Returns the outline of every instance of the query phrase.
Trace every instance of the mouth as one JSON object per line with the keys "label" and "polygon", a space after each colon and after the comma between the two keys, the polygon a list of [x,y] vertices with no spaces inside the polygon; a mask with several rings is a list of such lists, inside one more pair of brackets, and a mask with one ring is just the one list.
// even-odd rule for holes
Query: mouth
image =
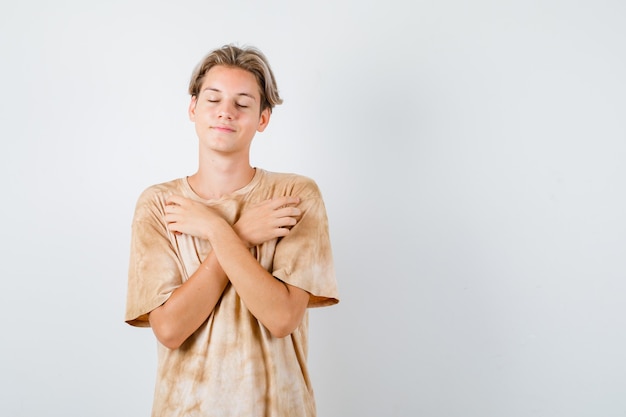
{"label": "mouth", "polygon": [[217,126],[213,126],[213,129],[220,132],[226,133],[230,133],[235,132],[235,129],[229,126],[221,125],[215,125]]}

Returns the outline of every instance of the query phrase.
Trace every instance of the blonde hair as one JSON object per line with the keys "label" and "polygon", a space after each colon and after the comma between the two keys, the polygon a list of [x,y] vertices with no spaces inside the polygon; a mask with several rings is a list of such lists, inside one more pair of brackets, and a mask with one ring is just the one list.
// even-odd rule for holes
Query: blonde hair
{"label": "blonde hair", "polygon": [[215,66],[220,65],[242,69],[252,73],[255,77],[259,86],[261,102],[261,111],[268,109],[272,110],[274,106],[282,103],[282,98],[280,97],[274,75],[267,59],[261,51],[254,47],[249,46],[245,47],[238,47],[232,44],[227,44],[211,52],[197,65],[192,74],[188,90],[191,97],[197,97],[199,93],[205,76],[210,69]]}

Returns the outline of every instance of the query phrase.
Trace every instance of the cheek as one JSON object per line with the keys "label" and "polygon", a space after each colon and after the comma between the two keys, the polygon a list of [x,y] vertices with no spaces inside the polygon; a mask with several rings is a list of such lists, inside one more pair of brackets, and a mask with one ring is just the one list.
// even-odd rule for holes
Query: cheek
{"label": "cheek", "polygon": [[206,107],[198,107],[195,112],[195,117],[196,121],[204,121],[208,120],[213,117],[213,116],[215,112],[214,110],[205,106]]}

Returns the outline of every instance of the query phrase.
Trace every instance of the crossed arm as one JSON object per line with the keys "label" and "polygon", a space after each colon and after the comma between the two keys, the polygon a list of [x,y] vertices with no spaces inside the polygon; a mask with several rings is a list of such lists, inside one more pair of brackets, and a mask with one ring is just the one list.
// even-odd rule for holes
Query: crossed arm
{"label": "crossed arm", "polygon": [[296,197],[282,197],[262,202],[243,213],[235,225],[231,226],[217,213],[203,204],[180,196],[170,196],[167,201],[165,219],[170,230],[175,233],[183,233],[209,240],[213,249],[192,276],[175,291],[165,303],[151,312],[149,316],[150,323],[157,338],[162,344],[171,349],[178,348],[207,318],[213,310],[229,281],[252,314],[276,337],[286,337],[300,324],[308,303],[309,295],[306,291],[278,280],[262,267],[250,252],[249,248],[275,238],[286,236],[289,232],[289,227],[295,225],[301,213],[296,206],[300,200]]}

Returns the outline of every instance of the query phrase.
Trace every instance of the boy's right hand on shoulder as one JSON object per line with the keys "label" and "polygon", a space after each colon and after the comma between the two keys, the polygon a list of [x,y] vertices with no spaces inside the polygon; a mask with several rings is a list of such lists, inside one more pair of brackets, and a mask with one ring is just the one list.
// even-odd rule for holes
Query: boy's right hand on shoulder
{"label": "boy's right hand on shoulder", "polygon": [[249,248],[258,245],[275,238],[286,236],[292,227],[297,224],[301,214],[301,210],[295,206],[301,201],[298,197],[288,196],[284,196],[264,201],[253,205],[247,208],[233,226],[234,230],[242,240]]}

